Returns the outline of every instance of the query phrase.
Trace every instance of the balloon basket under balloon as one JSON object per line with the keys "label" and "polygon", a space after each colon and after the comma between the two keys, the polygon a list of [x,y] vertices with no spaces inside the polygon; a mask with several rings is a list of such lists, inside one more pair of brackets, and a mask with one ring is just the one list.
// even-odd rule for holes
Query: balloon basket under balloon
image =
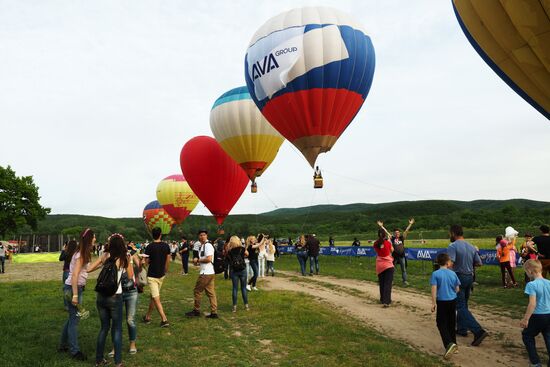
{"label": "balloon basket under balloon", "polygon": [[250,187],[251,189],[251,193],[257,193],[258,190],[257,185],[255,182],[253,182]]}
{"label": "balloon basket under balloon", "polygon": [[314,178],[314,187],[315,189],[319,189],[323,188],[323,178],[321,177],[318,177]]}

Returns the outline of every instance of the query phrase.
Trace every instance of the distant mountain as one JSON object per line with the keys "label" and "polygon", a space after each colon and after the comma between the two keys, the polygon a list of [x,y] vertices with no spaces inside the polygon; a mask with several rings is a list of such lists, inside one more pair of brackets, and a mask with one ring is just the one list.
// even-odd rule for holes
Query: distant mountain
{"label": "distant mountain", "polygon": [[[542,223],[550,223],[550,203],[523,199],[511,200],[492,200],[460,201],[440,200],[406,201],[375,204],[359,203],[343,205],[321,205],[297,208],[283,208],[260,214],[230,215],[224,223],[225,232],[245,235],[263,232],[280,237],[296,236],[301,233],[315,233],[321,237],[336,236],[340,239],[347,239],[359,236],[374,238],[377,227],[376,221],[382,219],[389,229],[396,227],[405,227],[409,218],[414,217],[416,221],[411,239],[421,234],[425,237],[440,238],[447,236],[448,225],[455,223],[461,224],[469,231],[469,235],[491,237],[510,224],[520,231],[532,231],[537,233],[537,227]],[[110,218],[81,215],[48,215],[39,225],[36,234],[64,234],[76,237],[84,227],[92,227],[98,234],[98,239],[103,240],[109,233],[118,232],[131,239],[143,239],[149,237],[141,218]],[[185,234],[193,236],[199,228],[206,228],[215,234],[217,227],[211,216],[192,215],[181,225],[176,227],[168,238],[177,238]],[[30,228],[24,228],[20,234],[30,234]]]}

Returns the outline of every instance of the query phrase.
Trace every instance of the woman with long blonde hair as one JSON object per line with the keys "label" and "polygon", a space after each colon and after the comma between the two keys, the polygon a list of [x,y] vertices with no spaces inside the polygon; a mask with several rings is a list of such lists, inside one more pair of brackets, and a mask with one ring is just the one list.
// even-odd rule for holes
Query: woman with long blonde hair
{"label": "woman with long blonde hair", "polygon": [[266,254],[267,268],[266,272],[268,276],[270,271],[271,271],[271,276],[274,276],[274,268],[275,254],[276,250],[272,240],[268,240],[266,247]]}
{"label": "woman with long blonde hair", "polygon": [[241,241],[238,236],[231,236],[227,245],[227,250],[226,257],[228,265],[230,269],[230,275],[232,282],[232,302],[233,306],[232,311],[236,313],[237,307],[238,289],[240,284],[240,286],[242,297],[245,309],[249,309],[248,303],[247,286],[247,271],[245,261],[245,257],[249,255],[248,251],[243,247]]}

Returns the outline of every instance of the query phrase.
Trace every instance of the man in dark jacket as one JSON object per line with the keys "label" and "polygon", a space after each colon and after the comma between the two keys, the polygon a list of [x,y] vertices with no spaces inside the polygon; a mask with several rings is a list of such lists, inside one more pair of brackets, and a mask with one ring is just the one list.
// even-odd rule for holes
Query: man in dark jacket
{"label": "man in dark jacket", "polygon": [[310,262],[310,276],[314,275],[313,274],[313,264],[315,263],[316,274],[318,275],[319,273],[319,265],[318,258],[320,250],[320,243],[318,239],[316,238],[315,234],[310,234],[306,242],[306,247],[307,249]]}

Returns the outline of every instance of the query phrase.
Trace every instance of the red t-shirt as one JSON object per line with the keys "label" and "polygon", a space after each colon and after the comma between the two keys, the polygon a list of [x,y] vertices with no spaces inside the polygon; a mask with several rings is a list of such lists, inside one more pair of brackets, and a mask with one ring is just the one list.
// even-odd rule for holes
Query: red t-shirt
{"label": "red t-shirt", "polygon": [[390,256],[391,254],[391,242],[387,240],[384,240],[384,242],[382,245],[378,246],[377,245],[373,246],[377,254],[377,256],[384,257]]}

